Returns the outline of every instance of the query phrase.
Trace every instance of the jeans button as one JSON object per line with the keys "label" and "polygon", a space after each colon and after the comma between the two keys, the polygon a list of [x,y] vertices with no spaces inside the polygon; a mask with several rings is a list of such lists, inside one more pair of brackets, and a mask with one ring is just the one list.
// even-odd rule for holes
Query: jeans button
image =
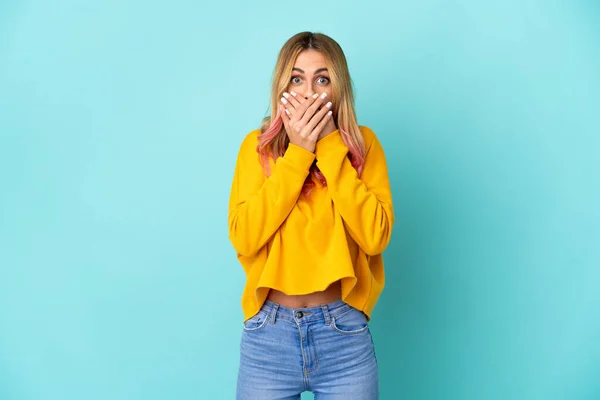
{"label": "jeans button", "polygon": [[295,314],[296,318],[301,318],[303,315],[302,311],[297,311]]}

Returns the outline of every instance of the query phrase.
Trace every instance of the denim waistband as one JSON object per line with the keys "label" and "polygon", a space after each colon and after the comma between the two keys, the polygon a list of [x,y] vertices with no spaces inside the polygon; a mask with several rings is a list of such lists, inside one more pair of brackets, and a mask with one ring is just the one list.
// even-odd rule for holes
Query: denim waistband
{"label": "denim waistband", "polygon": [[276,322],[277,318],[299,323],[306,323],[321,320],[325,320],[326,324],[329,325],[331,317],[342,313],[352,308],[349,304],[340,299],[336,300],[332,302],[311,307],[295,308],[287,307],[267,299],[261,307],[261,311],[265,312],[269,316],[271,324]]}

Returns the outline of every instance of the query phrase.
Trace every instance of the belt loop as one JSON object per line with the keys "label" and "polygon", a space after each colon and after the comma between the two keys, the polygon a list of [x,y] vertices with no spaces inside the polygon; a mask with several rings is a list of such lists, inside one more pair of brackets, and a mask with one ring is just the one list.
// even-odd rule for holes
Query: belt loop
{"label": "belt loop", "polygon": [[322,304],[321,307],[325,318],[325,322],[327,326],[330,325],[331,319],[331,317],[329,313],[328,306],[327,304]]}
{"label": "belt loop", "polygon": [[269,315],[270,320],[271,320],[270,324],[275,324],[276,316],[277,311],[279,307],[279,305],[278,303],[274,303],[274,304],[271,311]]}

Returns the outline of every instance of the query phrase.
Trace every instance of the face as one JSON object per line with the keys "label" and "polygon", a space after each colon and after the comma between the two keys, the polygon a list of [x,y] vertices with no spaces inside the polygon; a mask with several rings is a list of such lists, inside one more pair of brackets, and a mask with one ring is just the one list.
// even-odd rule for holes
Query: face
{"label": "face", "polygon": [[292,77],[288,86],[287,92],[293,91],[307,99],[315,93],[322,94],[323,92],[327,93],[326,101],[331,101],[335,104],[332,98],[333,92],[333,88],[331,84],[325,58],[321,53],[313,49],[307,49],[299,53],[293,68]]}

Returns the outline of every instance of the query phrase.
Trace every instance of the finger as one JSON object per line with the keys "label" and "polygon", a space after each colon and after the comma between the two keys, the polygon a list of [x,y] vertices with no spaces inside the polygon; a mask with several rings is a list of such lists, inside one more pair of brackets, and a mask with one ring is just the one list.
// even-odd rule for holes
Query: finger
{"label": "finger", "polygon": [[309,140],[316,140],[319,136],[321,132],[324,128],[332,116],[332,112],[330,109],[321,120],[310,135],[309,136]]}
{"label": "finger", "polygon": [[[306,99],[302,96],[297,94],[293,97],[295,98],[298,104],[292,112],[297,120],[302,119],[308,107],[314,103],[315,99],[319,97],[316,92],[313,96]],[[294,101],[295,100],[291,100],[287,103]]]}
{"label": "finger", "polygon": [[282,115],[285,114],[289,117],[291,118],[295,115],[294,114],[295,109],[291,106],[289,102],[286,101],[285,104],[282,99],[280,106],[282,109]]}
{"label": "finger", "polygon": [[[313,116],[314,116],[318,109],[323,103],[326,96],[325,92],[320,96],[317,95],[317,97],[304,113],[302,117],[302,121],[304,125],[308,125],[308,123]],[[314,99],[314,94],[313,97]]]}
{"label": "finger", "polygon": [[323,120],[326,114],[330,111],[332,103],[328,102],[325,106],[320,109],[310,120],[306,126],[307,131],[310,132],[316,127],[319,122]]}
{"label": "finger", "polygon": [[[302,103],[298,100],[302,97],[301,96],[297,96],[293,91],[289,93],[287,92],[283,92],[283,96],[290,105],[295,109],[299,108],[301,104]],[[294,94],[289,94],[292,93]]]}
{"label": "finger", "polygon": [[289,123],[290,119],[290,115],[288,110],[282,105],[280,105],[280,111],[281,117],[284,123]]}
{"label": "finger", "polygon": [[318,93],[314,93],[312,96],[306,99],[303,98],[301,101],[302,103],[299,109],[300,110],[301,110],[303,114],[313,103],[314,105],[315,100],[319,98],[319,94]]}
{"label": "finger", "polygon": [[291,112],[293,115],[293,111],[295,110],[295,107],[291,104],[292,103],[285,98],[286,97],[281,97],[280,100],[281,104],[285,107],[285,109],[290,111],[290,113],[288,113],[289,116]]}

